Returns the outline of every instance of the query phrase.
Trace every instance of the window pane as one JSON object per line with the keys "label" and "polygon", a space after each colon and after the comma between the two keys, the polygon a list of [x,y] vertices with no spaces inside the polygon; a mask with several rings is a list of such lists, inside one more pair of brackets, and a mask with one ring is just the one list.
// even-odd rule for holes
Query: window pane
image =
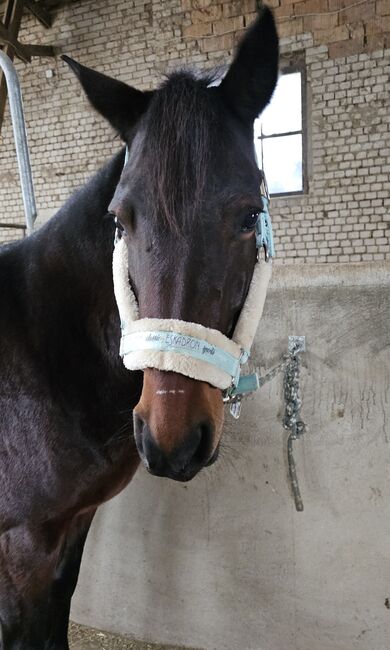
{"label": "window pane", "polygon": [[259,140],[255,143],[259,158],[259,165],[261,165],[261,152],[258,147],[262,141],[263,151],[264,171],[266,175],[269,191],[271,194],[280,193],[297,192],[303,190],[302,175],[302,135],[291,135]]}
{"label": "window pane", "polygon": [[[275,92],[270,103],[256,122],[261,122],[264,135],[268,135],[293,131],[300,131],[302,127],[301,85],[301,72],[295,72],[280,76],[278,82]],[[260,124],[255,124],[255,134],[260,129]]]}
{"label": "window pane", "polygon": [[262,141],[259,137],[255,138],[254,142],[255,144],[255,149],[257,160],[258,167],[261,169],[263,168],[262,147]]}

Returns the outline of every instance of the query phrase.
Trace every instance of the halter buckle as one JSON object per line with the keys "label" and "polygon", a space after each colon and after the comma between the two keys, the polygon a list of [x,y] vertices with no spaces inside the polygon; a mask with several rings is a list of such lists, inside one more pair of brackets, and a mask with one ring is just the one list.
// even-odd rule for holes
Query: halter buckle
{"label": "halter buckle", "polygon": [[265,174],[263,170],[259,170],[260,172],[261,177],[260,186],[260,192],[261,196],[265,197],[270,203],[270,196],[267,183]]}
{"label": "halter buckle", "polygon": [[265,261],[268,262],[270,258],[275,256],[272,225],[269,210],[269,197],[262,195],[263,205],[263,209],[259,217],[256,227],[256,244],[259,251],[262,247],[264,249],[265,257]]}

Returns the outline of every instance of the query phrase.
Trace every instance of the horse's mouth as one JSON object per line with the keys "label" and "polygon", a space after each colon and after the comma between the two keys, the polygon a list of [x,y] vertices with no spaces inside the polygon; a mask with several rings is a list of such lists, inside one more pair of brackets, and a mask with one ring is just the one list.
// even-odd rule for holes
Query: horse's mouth
{"label": "horse's mouth", "polygon": [[219,454],[219,444],[218,444],[212,455],[206,464],[198,467],[191,467],[191,469],[184,467],[180,472],[176,472],[167,468],[164,469],[164,471],[160,471],[157,469],[151,469],[148,465],[146,459],[142,456],[142,461],[148,472],[150,474],[154,476],[165,478],[179,482],[188,482],[192,480],[204,467],[209,467],[215,463],[218,458]]}
{"label": "horse's mouth", "polygon": [[192,471],[189,474],[185,471],[177,473],[167,470],[162,473],[157,470],[152,470],[147,468],[148,473],[154,476],[165,478],[179,482],[188,482],[192,480],[200,470]]}
{"label": "horse's mouth", "polygon": [[214,464],[218,458],[219,456],[219,451],[220,447],[219,442],[214,452],[209,460],[206,464],[205,467],[208,467]]}

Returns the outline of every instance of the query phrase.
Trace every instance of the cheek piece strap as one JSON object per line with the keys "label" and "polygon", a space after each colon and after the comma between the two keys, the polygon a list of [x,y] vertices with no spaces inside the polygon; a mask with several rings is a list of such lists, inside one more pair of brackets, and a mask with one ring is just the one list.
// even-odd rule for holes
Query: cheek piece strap
{"label": "cheek piece strap", "polygon": [[[126,368],[130,370],[143,370],[147,368],[153,368],[164,371],[173,371],[198,380],[204,381],[224,391],[225,401],[234,401],[259,388],[259,379],[257,374],[241,375],[241,366],[248,361],[251,348],[262,313],[272,269],[271,259],[275,256],[271,221],[269,213],[269,197],[264,175],[261,187],[263,208],[256,225],[256,241],[258,256],[247,296],[231,339],[217,330],[205,327],[200,324],[175,319],[139,318],[138,304],[129,280],[128,265],[128,252],[124,236],[120,239],[116,233],[113,257],[113,271],[114,291],[121,322],[121,332],[120,355]],[[261,259],[262,249],[265,253],[265,260]]]}

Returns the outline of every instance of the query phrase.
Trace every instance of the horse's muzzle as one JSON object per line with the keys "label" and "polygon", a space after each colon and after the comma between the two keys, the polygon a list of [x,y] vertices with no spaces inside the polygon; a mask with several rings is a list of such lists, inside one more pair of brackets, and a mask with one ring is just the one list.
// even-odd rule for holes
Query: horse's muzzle
{"label": "horse's muzzle", "polygon": [[148,425],[139,415],[134,414],[134,432],[138,453],[149,473],[157,476],[164,477],[183,482],[191,480],[203,467],[211,465],[216,459],[219,451],[213,449],[213,423],[206,421],[200,423],[183,436],[183,441],[168,452],[160,447]]}
{"label": "horse's muzzle", "polygon": [[205,383],[174,372],[165,372],[154,369],[145,369],[143,387],[140,400],[134,409],[134,436],[140,458],[150,473],[180,481],[189,481],[203,468],[216,459],[215,453],[221,437],[223,422],[223,403],[221,391]]}

